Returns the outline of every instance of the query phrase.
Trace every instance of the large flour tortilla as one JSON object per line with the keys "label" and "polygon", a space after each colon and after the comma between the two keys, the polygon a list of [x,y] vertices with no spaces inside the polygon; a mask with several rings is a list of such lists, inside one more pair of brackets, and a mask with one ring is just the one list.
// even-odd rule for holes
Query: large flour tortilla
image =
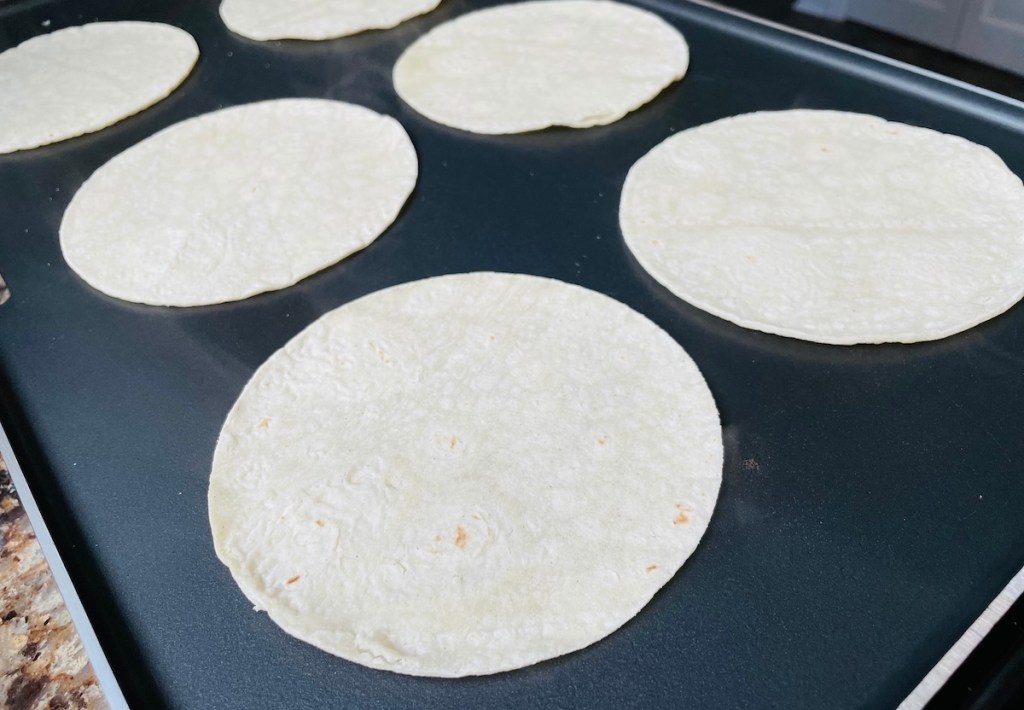
{"label": "large flour tortilla", "polygon": [[700,308],[745,327],[823,343],[910,342],[936,339],[965,330],[1004,311],[1024,296],[1024,189],[1020,181],[992,151],[958,137],[858,114],[803,110],[736,116],[683,132],[657,146],[630,169],[622,194],[620,220],[626,243],[646,270],[677,295]]}
{"label": "large flour tortilla", "polygon": [[688,65],[688,47],[680,34],[657,16],[637,8],[613,2],[593,0],[546,0],[505,5],[471,13],[431,30],[407,49],[394,66],[394,85],[401,98],[426,117],[445,125],[483,134],[519,133],[554,126],[586,127],[611,123],[654,98],[667,86],[683,76]]}
{"label": "large flour tortilla", "polygon": [[188,33],[169,25],[143,22],[108,22],[72,27],[36,37],[0,54],[0,154],[37,147],[102,129],[153,105],[170,94],[189,74],[199,55],[197,44]]}
{"label": "large flour tortilla", "polygon": [[209,490],[210,519],[217,553],[248,598],[290,634],[342,657],[376,668],[417,675],[456,676],[491,673],[535,663],[595,643],[634,616],[692,553],[708,524],[720,485],[723,451],[717,409],[699,371],[683,350],[652,322],[608,297],[562,282],[521,275],[479,273],[428,279],[377,292],[324,315],[271,357],[254,375],[229,414],[217,444]]}
{"label": "large flour tortilla", "polygon": [[366,30],[391,28],[405,20],[432,10],[439,4],[440,0],[223,0],[219,12],[226,26],[235,33],[256,40],[289,39],[320,40],[355,34]]}
{"label": "large flour tortilla", "polygon": [[406,133],[397,121],[359,106],[320,99],[286,99],[239,106],[196,117],[167,128],[112,159],[87,180],[69,205],[60,228],[61,246],[68,264],[89,284],[110,295],[130,301],[158,305],[191,306],[235,300],[290,285],[368,245],[392,223],[413,188],[417,175],[416,153]]}

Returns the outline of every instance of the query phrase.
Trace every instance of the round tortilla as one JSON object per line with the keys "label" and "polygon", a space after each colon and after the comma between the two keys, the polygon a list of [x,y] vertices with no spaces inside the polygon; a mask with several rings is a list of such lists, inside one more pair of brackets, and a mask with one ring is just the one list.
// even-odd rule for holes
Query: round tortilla
{"label": "round tortilla", "polygon": [[864,115],[826,111],[797,110],[740,115],[685,131],[658,145],[630,169],[621,195],[620,223],[627,245],[645,269],[673,293],[701,309],[745,327],[796,338],[832,344],[926,341],[957,333],[1004,312],[1024,295],[1024,186],[991,150],[961,138]]}
{"label": "round tortilla", "polygon": [[259,368],[230,412],[217,442],[209,489],[209,513],[217,553],[249,600],[289,633],[331,653],[370,667],[410,674],[450,677],[491,673],[528,665],[593,644],[632,618],[689,557],[706,529],[719,490],[724,452],[717,410],[699,370],[675,341],[646,318],[604,295],[556,281],[524,275],[476,273],[432,278],[382,290],[330,312],[305,329]]}
{"label": "round tortilla", "polygon": [[668,85],[684,76],[689,60],[688,47],[679,32],[652,13],[623,4],[597,0],[543,0],[495,7],[470,13],[435,28],[416,41],[402,54],[394,68],[394,86],[400,97],[421,114],[437,122],[463,130],[486,134],[520,133],[555,126],[586,127],[611,123],[653,99]]}
{"label": "round tortilla", "polygon": [[60,229],[61,248],[70,267],[97,290],[125,300],[156,305],[193,306],[236,300],[267,291],[287,287],[368,245],[394,221],[417,181],[417,156],[408,135],[397,121],[359,106],[321,99],[284,99],[238,106],[203,115],[175,124],[123,152],[96,171],[81,187],[66,211]]}
{"label": "round tortilla", "polygon": [[388,29],[406,20],[430,11],[437,7],[441,0],[305,0],[223,0],[220,9],[221,18],[231,31],[254,40],[296,39],[307,40],[322,40],[350,35],[373,29]]}
{"label": "round tortilla", "polygon": [[143,22],[103,22],[68,28],[32,38],[0,55],[0,154],[38,147],[102,129],[153,105],[170,94],[189,74],[199,55],[197,44],[186,31],[164,24]]}

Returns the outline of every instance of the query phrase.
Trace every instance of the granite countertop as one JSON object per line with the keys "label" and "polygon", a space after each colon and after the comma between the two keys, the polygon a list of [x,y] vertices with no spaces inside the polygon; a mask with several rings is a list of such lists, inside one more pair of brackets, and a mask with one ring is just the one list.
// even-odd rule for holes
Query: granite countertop
{"label": "granite countertop", "polygon": [[64,710],[108,707],[47,563],[12,483],[5,464],[0,457],[0,705],[9,710],[35,709]]}

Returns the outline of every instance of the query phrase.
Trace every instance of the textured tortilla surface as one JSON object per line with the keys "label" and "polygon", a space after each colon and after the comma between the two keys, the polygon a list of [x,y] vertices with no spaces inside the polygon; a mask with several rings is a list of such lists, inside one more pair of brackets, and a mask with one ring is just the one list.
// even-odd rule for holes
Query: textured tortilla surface
{"label": "textured tortilla surface", "polygon": [[61,248],[70,267],[89,284],[110,296],[151,305],[196,306],[243,299],[267,291],[285,288],[367,246],[395,220],[415,184],[418,171],[416,153],[406,132],[396,120],[357,105],[318,99],[280,99],[222,109],[175,124],[123,152],[98,169],[80,188],[66,211],[60,229]]}
{"label": "textured tortilla surface", "polygon": [[408,19],[433,10],[441,0],[224,0],[220,7],[221,18],[231,31],[254,40],[294,39],[309,40],[325,40],[359,33],[367,30],[391,28]]}
{"label": "textured tortilla surface", "polygon": [[721,120],[670,136],[630,169],[621,197],[620,222],[625,241],[644,269],[676,295],[701,309],[748,328],[830,344],[928,341],[966,330],[1007,310],[1024,295],[1024,186],[991,150],[958,137],[865,115],[827,111],[796,110],[747,114]]}
{"label": "textured tortilla surface", "polygon": [[586,127],[611,123],[643,105],[685,74],[689,60],[688,46],[680,33],[656,15],[632,6],[604,0],[538,0],[475,11],[432,29],[404,52],[394,67],[394,85],[400,97],[417,111],[435,122],[481,134],[503,134],[533,131],[551,126]]}
{"label": "textured tortilla surface", "polygon": [[217,443],[209,488],[209,511],[216,551],[246,596],[287,632],[331,653],[371,667],[414,675],[455,676],[486,674],[528,665],[594,644],[632,618],[691,555],[708,524],[720,485],[724,452],[716,405],[697,367],[676,342],[643,316],[606,296],[558,281],[523,275],[477,273],[432,278],[376,292],[322,316],[261,365],[231,410]]}
{"label": "textured tortilla surface", "polygon": [[189,75],[200,54],[196,42],[187,32],[167,24],[125,21],[121,22],[101,22],[67,28],[32,38],[0,55],[0,154],[35,148],[99,130],[137,113],[166,97]]}

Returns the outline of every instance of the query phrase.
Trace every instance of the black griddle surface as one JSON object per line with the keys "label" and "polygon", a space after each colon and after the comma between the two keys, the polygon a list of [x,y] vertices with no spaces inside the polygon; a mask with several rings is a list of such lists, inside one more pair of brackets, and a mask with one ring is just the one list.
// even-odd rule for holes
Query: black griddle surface
{"label": "black griddle surface", "polygon": [[[684,32],[693,53],[689,74],[651,103],[612,126],[501,137],[476,136],[433,124],[396,99],[389,70],[402,49],[429,28],[488,2],[446,0],[437,11],[389,30],[330,42],[252,42],[228,33],[217,17],[215,2],[66,1],[18,4],[0,9],[0,50],[42,32],[97,19],[152,19],[178,25],[195,35],[203,55],[194,73],[168,100],[107,130],[56,145],[0,158],[0,268],[14,295],[0,310],[0,414],[59,549],[129,701],[138,707],[214,708],[427,707],[872,707],[897,705],[1024,564],[1024,307],[945,340],[915,345],[829,347],[744,330],[682,303],[646,275],[626,250],[616,222],[620,188],[630,165],[678,130],[746,111],[802,107],[862,111],[963,136],[994,149],[1018,174],[1024,174],[1024,111],[977,93],[688,3],[646,2]],[[707,535],[690,561],[632,622],[593,647],[524,670],[462,681],[413,678],[362,668],[292,639],[249,605],[213,552],[205,504],[209,469],[220,423],[254,369],[299,330],[330,309],[387,286],[433,275],[478,270],[521,272],[557,278],[606,293],[653,319],[687,349],[704,373],[721,411],[727,448],[722,492]],[[63,210],[84,179],[115,154],[174,122],[224,106],[290,96],[328,97],[363,104],[401,120],[417,148],[421,172],[416,190],[394,226],[366,250],[290,288],[230,305],[166,310],[120,302],[90,289],[63,263],[56,235]]]}

